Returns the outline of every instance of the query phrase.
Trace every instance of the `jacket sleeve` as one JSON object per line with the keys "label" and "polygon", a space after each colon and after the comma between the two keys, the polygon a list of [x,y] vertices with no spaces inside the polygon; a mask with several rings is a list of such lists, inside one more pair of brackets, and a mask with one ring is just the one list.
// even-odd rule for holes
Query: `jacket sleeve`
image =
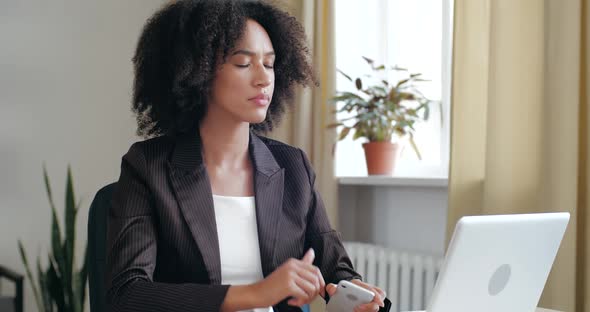
{"label": "jacket sleeve", "polygon": [[136,142],[122,159],[121,174],[113,195],[111,208],[108,215],[107,236],[107,263],[106,274],[107,304],[112,311],[219,311],[229,287],[228,285],[183,284],[158,283],[153,281],[153,274],[156,266],[157,244],[157,229],[155,225],[154,205],[146,178],[148,174],[145,157],[140,147]]}
{"label": "jacket sleeve", "polygon": [[312,248],[314,249],[316,256],[314,264],[319,267],[326,283],[337,283],[341,280],[361,279],[360,275],[354,271],[351,261],[347,254],[341,241],[341,235],[331,227],[329,220],[327,216],[323,201],[315,185],[315,174],[309,160],[303,151],[301,151],[303,161],[309,177],[310,188],[312,192],[309,210],[308,209],[305,243],[305,249]]}

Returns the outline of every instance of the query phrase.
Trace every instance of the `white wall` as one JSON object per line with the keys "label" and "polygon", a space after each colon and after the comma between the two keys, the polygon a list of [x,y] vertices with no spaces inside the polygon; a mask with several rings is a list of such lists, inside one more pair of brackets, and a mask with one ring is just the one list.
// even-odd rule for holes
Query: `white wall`
{"label": "white wall", "polygon": [[[143,22],[165,1],[161,0],[103,0],[97,1],[57,0],[1,0],[0,6],[0,263],[24,274],[17,248],[17,239],[22,239],[29,255],[29,262],[39,254],[46,256],[49,244],[50,213],[42,178],[42,163],[47,164],[59,213],[63,210],[63,198],[67,163],[71,163],[77,195],[82,197],[82,207],[78,217],[78,231],[77,250],[79,259],[86,241],[86,223],[89,204],[100,187],[118,178],[121,157],[133,141],[140,140],[134,136],[135,121],[130,111],[130,101],[132,82],[132,68],[131,59]],[[36,311],[32,293],[27,285],[25,292],[25,311]]]}
{"label": "white wall", "polygon": [[439,186],[405,186],[401,185],[379,186],[355,185],[339,185],[339,230],[342,234],[344,240],[372,243],[394,249],[438,256],[443,256],[445,251],[445,241],[448,207],[448,188]]}

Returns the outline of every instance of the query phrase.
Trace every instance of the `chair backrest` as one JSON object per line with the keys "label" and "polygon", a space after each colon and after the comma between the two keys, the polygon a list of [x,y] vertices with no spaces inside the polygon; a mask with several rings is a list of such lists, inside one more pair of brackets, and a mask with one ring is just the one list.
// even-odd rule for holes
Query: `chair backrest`
{"label": "chair backrest", "polygon": [[88,221],[88,249],[89,263],[88,274],[89,286],[90,308],[91,312],[100,312],[107,311],[106,306],[105,274],[106,258],[106,240],[107,216],[111,203],[112,194],[115,182],[104,187],[98,191],[93,200],[90,207]]}
{"label": "chair backrest", "polygon": [[[93,200],[90,207],[88,221],[88,240],[89,268],[88,272],[89,284],[90,310],[93,312],[100,312],[107,311],[106,306],[106,290],[104,285],[106,260],[106,241],[107,215],[110,208],[113,189],[116,183],[112,183],[104,187],[98,191]],[[310,312],[309,306],[305,306],[301,308],[303,312]]]}
{"label": "chair backrest", "polygon": [[15,297],[6,297],[0,296],[0,311],[4,311],[9,312],[13,311],[16,312],[23,312],[23,276],[12,271],[7,268],[0,266],[0,277],[8,280],[14,283],[15,287]]}

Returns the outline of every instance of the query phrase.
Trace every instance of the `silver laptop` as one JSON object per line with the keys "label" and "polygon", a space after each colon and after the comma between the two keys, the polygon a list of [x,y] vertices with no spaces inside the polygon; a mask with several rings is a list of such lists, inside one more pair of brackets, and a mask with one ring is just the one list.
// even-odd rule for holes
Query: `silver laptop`
{"label": "silver laptop", "polygon": [[569,213],[542,213],[537,214],[502,215],[490,216],[473,216],[461,218],[457,224],[427,310],[429,312],[533,312],[536,308],[561,242],[570,217]]}

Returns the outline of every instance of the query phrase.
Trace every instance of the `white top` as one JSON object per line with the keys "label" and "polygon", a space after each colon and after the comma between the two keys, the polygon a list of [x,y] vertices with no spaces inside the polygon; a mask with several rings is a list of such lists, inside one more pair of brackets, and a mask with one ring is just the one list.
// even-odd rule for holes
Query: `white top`
{"label": "white top", "polygon": [[[214,206],[220,252],[222,284],[229,285],[239,285],[250,284],[263,279],[257,228],[257,224],[255,204],[255,197],[241,197],[213,195]],[[247,312],[273,312],[272,307],[247,310]]]}

